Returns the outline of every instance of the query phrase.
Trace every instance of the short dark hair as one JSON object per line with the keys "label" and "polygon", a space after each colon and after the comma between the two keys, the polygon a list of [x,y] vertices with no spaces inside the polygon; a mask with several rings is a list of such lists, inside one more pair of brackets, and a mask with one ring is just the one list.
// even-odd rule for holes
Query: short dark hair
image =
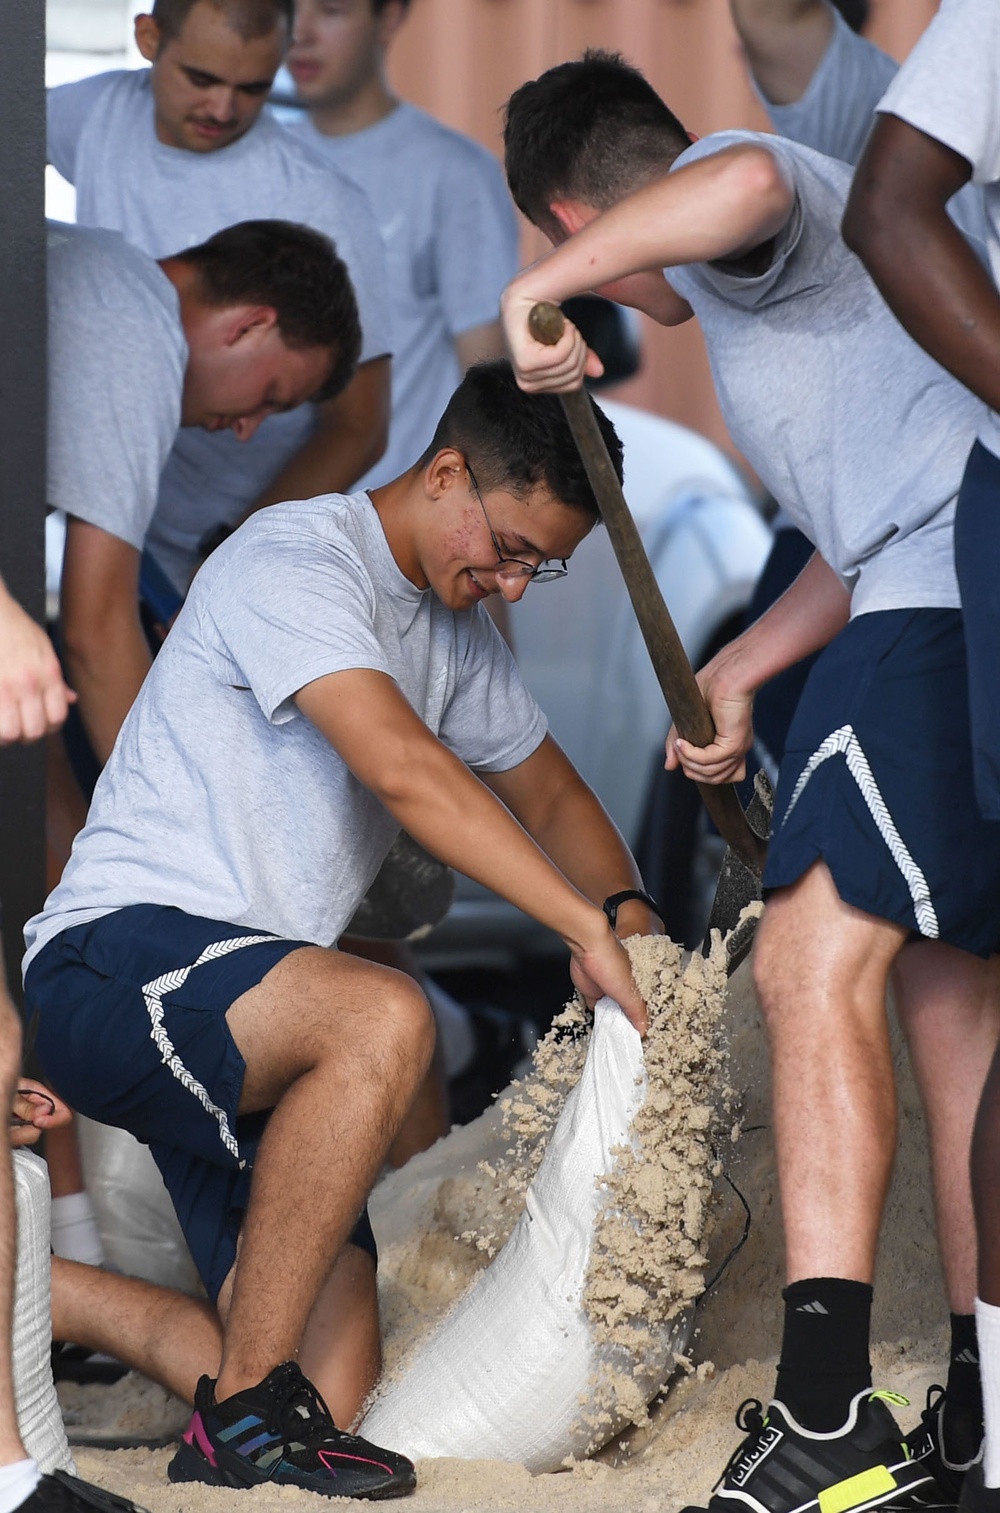
{"label": "short dark hair", "polygon": [[688,133],[640,72],[618,54],[589,49],[580,60],[559,64],[516,90],[506,105],[504,124],[505,167],[512,198],[530,221],[546,230],[553,223],[549,206],[557,199],[572,198],[603,211],[646,181],[667,172],[673,160],[691,144]]}
{"label": "short dark hair", "polygon": [[159,26],[161,45],[178,37],[191,10],[200,3],[206,3],[223,12],[229,25],[246,41],[269,35],[282,22],[291,30],[294,0],[153,0],[151,14]]}
{"label": "short dark hair", "polygon": [[[417,465],[425,467],[441,449],[452,446],[470,461],[482,492],[500,488],[520,498],[542,485],[562,503],[599,520],[600,510],[557,395],[527,394],[519,388],[509,362],[498,359],[472,365],[447,405],[430,444]],[[610,420],[591,397],[590,401],[619,481],[622,477],[622,444]]]}
{"label": "short dark hair", "polygon": [[333,356],[330,374],[316,399],[331,399],[345,387],[353,375],[361,350],[361,329],[351,277],[329,238],[306,226],[280,220],[242,221],[215,234],[202,244],[177,254],[177,260],[195,266],[200,277],[199,294],[206,304],[217,306],[257,304],[273,307],[277,314],[277,326],[286,345],[292,348],[327,348]]}

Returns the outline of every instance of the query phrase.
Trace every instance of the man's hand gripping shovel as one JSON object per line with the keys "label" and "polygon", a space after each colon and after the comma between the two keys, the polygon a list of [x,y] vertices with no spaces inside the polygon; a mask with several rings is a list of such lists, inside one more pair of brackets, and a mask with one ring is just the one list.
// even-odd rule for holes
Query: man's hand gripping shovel
{"label": "man's hand gripping shovel", "polygon": [[[559,396],[594,493],[675,728],[681,737],[699,748],[710,745],[715,736],[714,723],[659,588],[585,392],[581,389]],[[708,812],[727,845],[704,947],[710,942],[712,929],[718,929],[726,938],[730,973],[744,958],[751,947],[756,920],[752,918],[738,925],[745,906],[761,898],[761,878],[769,833],[772,794],[763,773],[757,777],[754,797],[745,814],[733,785],[697,785]],[[532,307],[527,324],[534,339],[553,346],[562,336],[565,321],[558,306],[543,302]]]}

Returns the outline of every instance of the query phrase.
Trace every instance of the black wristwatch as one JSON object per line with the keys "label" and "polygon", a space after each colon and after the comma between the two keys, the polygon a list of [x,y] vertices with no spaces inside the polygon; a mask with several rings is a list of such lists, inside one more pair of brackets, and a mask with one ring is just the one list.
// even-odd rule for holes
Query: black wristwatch
{"label": "black wristwatch", "polygon": [[613,931],[616,927],[618,910],[621,904],[633,900],[642,902],[662,921],[663,916],[656,902],[646,893],[640,890],[630,889],[621,891],[610,896],[604,901],[602,907]]}

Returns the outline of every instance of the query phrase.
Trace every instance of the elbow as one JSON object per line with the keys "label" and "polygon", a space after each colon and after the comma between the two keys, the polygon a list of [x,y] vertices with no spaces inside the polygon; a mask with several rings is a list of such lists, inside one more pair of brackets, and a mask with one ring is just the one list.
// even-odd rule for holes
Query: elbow
{"label": "elbow", "polygon": [[855,178],[845,209],[841,226],[842,237],[849,250],[859,257],[876,279],[880,271],[894,256],[898,256],[905,239],[903,227],[904,217],[900,207],[892,208],[887,203],[885,192],[869,179],[864,180],[859,173]]}

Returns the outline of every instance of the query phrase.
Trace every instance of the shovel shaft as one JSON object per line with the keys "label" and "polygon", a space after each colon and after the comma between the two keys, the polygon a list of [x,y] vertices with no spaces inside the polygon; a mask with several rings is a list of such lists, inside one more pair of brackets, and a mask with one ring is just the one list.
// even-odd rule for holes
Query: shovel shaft
{"label": "shovel shaft", "polygon": [[[586,393],[580,389],[559,396],[592,487],[671,718],[680,736],[698,747],[710,745],[715,736],[714,723],[666,605],[620,485]],[[733,785],[698,784],[702,799],[725,842],[757,876],[762,870],[767,847],[749,826]],[[529,328],[535,339],[552,346],[561,336],[565,320],[558,306],[538,303],[529,314]]]}

